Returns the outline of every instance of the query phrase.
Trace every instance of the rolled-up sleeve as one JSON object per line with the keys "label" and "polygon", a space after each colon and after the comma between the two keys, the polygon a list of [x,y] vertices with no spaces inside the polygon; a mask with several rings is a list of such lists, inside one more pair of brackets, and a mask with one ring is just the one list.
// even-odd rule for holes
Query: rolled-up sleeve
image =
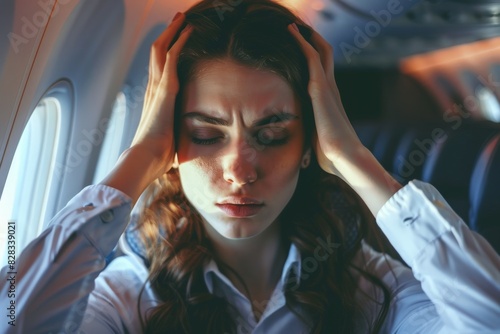
{"label": "rolled-up sleeve", "polygon": [[441,333],[500,333],[500,257],[483,237],[469,229],[462,220],[450,207],[436,189],[432,185],[419,181],[412,181],[396,193],[382,208],[377,216],[377,223],[406,263],[409,264],[416,279],[420,281],[423,290],[434,305],[435,310],[423,309],[420,315],[412,309],[399,308],[397,320],[388,326],[390,332],[412,333],[420,332],[419,328],[440,328]]}
{"label": "rolled-up sleeve", "polygon": [[[105,266],[105,258],[115,247],[128,222],[131,206],[131,199],[120,191],[103,185],[94,185],[85,188],[78,194],[54,217],[46,230],[23,250],[16,262],[15,268],[5,267],[1,270],[3,278],[10,272],[15,273],[15,298],[15,326],[5,321],[0,322],[0,333],[72,333],[77,332],[86,309],[89,294],[94,288],[94,281]],[[9,287],[3,279],[0,283],[0,294],[6,297]]]}

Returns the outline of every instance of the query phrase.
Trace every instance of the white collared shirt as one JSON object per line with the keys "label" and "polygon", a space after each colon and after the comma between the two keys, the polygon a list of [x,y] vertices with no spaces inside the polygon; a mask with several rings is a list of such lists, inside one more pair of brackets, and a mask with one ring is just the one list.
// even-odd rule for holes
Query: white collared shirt
{"label": "white collared shirt", "polygon": [[[290,272],[293,268],[300,274],[301,255],[293,243],[290,248],[289,253],[284,265],[280,279],[269,300],[262,301],[258,300],[250,300],[236,288],[233,284],[219,269],[213,259],[204,269],[204,278],[209,292],[219,297],[224,297],[237,311],[233,316],[236,324],[238,333],[309,333],[308,326],[298,317],[287,308],[283,289],[287,282]],[[260,313],[259,322],[257,323],[252,308],[254,308]],[[278,328],[274,321],[277,314],[280,319],[281,324]]]}
{"label": "white collared shirt", "polygon": [[[115,189],[98,184],[84,189],[54,218],[50,226],[26,248],[17,260],[14,269],[5,266],[1,271],[0,294],[4,310],[9,301],[5,298],[12,287],[4,278],[11,272],[15,272],[15,313],[15,326],[10,326],[5,318],[0,323],[0,333],[141,333],[140,317],[144,318],[148,309],[159,303],[148,283],[139,301],[139,294],[148,276],[147,268],[138,256],[128,253],[113,260],[104,270],[105,258],[112,250],[126,227],[131,208],[129,198]],[[500,258],[484,238],[469,230],[432,185],[418,181],[413,181],[400,190],[386,203],[377,216],[377,222],[390,241],[411,269],[373,250],[365,243],[354,259],[355,264],[380,278],[391,292],[392,302],[381,333],[500,333]],[[296,269],[302,281],[314,270],[313,262],[322,258],[302,259],[296,247],[292,244],[280,280],[257,323],[252,312],[252,304],[220,271],[214,261],[204,268],[205,281],[210,292],[224,297],[237,309],[234,315],[238,333],[309,333],[309,328],[301,319],[287,308],[282,290],[291,268]],[[372,322],[380,309],[368,299],[382,300],[382,292],[368,280],[359,275],[356,299],[364,305],[364,316]],[[360,316],[357,333],[366,333],[367,325]]]}

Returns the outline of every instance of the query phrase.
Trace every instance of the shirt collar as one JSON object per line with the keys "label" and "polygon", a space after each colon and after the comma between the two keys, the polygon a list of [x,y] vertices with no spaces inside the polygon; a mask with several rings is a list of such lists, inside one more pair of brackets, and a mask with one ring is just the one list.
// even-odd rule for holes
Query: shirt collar
{"label": "shirt collar", "polygon": [[[284,287],[288,284],[298,285],[300,281],[301,265],[301,258],[300,253],[296,246],[292,242],[291,244],[287,258],[284,264],[280,281],[282,287]],[[204,267],[204,275],[205,283],[209,292],[212,294],[214,293],[214,283],[213,279],[216,277],[226,284],[232,287],[233,286],[229,279],[220,271],[216,263],[212,258]],[[295,278],[290,277],[292,269],[295,273]]]}

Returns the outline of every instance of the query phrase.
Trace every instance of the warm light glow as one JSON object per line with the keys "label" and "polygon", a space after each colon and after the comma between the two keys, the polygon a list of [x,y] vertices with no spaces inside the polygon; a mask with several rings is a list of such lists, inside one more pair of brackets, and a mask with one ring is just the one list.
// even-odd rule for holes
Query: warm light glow
{"label": "warm light glow", "polygon": [[296,13],[303,19],[308,23],[311,24],[317,14],[318,11],[323,9],[325,0],[281,0],[280,3],[291,9]]}
{"label": "warm light glow", "polygon": [[310,4],[310,0],[282,0],[283,3],[297,9],[301,9],[305,7],[309,2]]}
{"label": "warm light glow", "polygon": [[311,7],[313,10],[320,11],[324,9],[325,7],[325,6],[324,2],[320,0],[316,0],[311,2]]}
{"label": "warm light glow", "polygon": [[500,57],[500,38],[493,38],[487,40],[451,47],[444,49],[423,54],[407,57],[400,62],[400,68],[402,72],[407,74],[411,73],[424,71],[450,63],[457,62],[466,62],[471,61],[479,56],[483,57],[491,55],[497,59]]}

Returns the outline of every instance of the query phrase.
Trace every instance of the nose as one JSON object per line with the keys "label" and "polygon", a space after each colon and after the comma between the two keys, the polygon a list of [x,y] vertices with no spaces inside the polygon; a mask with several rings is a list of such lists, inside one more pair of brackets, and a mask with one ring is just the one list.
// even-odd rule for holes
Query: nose
{"label": "nose", "polygon": [[257,156],[255,149],[248,145],[245,144],[241,145],[236,145],[228,151],[224,157],[223,176],[225,180],[229,183],[241,186],[241,185],[250,184],[256,181],[258,177],[256,167]]}

